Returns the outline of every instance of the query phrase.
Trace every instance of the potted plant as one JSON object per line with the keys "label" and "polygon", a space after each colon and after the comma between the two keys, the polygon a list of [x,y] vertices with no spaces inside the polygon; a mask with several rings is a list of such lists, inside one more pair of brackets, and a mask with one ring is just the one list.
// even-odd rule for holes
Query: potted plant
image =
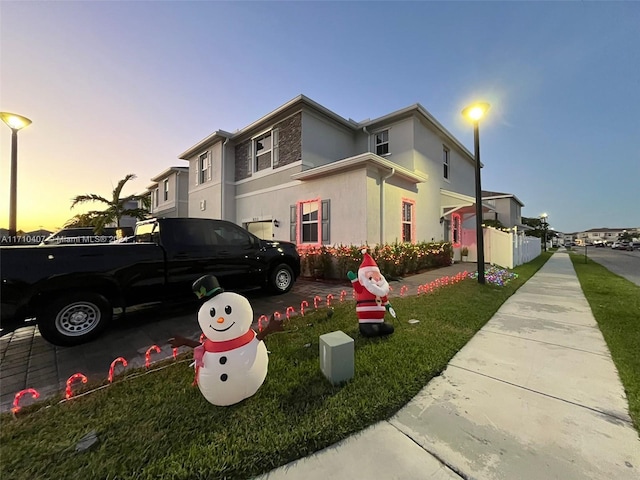
{"label": "potted plant", "polygon": [[461,250],[461,258],[463,262],[466,261],[466,257],[468,256],[469,250],[468,252],[468,247],[464,246]]}

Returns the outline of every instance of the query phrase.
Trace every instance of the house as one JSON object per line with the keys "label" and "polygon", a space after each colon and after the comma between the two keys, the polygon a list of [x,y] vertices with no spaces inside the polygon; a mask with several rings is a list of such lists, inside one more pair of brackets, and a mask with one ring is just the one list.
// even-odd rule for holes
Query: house
{"label": "house", "polygon": [[329,244],[375,244],[379,243],[458,240],[463,215],[475,215],[475,160],[472,154],[421,105],[416,104],[380,117],[359,122],[344,118],[305,96],[300,95],[280,107],[234,133],[218,130],[184,151],[179,157],[189,163],[189,217],[225,218],[241,225],[263,238],[291,240],[302,246]]}
{"label": "house", "polygon": [[522,223],[521,210],[524,205],[514,194],[482,190],[483,205],[484,203],[493,209],[483,215],[483,220],[494,220],[498,221],[506,228],[511,228],[515,227],[523,231],[532,229]]}
{"label": "house", "polygon": [[165,170],[151,179],[152,183],[147,188],[151,195],[150,202],[150,212],[153,217],[189,217],[188,199],[189,179],[189,167],[177,166],[179,167],[171,167]]}
{"label": "house", "polygon": [[631,227],[625,228],[603,228],[595,228],[574,234],[575,241],[577,245],[591,245],[595,242],[604,241],[610,244],[617,240],[619,236],[626,232],[630,233],[633,238],[640,236],[640,229]]}

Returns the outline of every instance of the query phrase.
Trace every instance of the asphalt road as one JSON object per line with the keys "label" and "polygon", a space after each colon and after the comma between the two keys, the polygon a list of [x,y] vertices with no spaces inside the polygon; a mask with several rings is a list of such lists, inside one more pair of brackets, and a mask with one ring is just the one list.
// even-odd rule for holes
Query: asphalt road
{"label": "asphalt road", "polygon": [[[587,250],[587,256],[592,260],[600,264],[613,273],[623,277],[640,286],[640,250],[628,251],[618,250],[614,250],[609,247],[599,248],[590,246],[586,248]],[[585,253],[585,247],[573,247],[573,250],[581,254]]]}

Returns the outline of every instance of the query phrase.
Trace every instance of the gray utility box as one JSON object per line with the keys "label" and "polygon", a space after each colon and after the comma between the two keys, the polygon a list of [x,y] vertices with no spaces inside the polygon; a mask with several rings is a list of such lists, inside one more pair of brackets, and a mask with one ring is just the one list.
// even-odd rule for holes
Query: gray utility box
{"label": "gray utility box", "polygon": [[342,331],[336,331],[319,336],[319,343],[320,367],[325,377],[333,384],[335,385],[353,378],[355,369],[354,364],[354,340]]}

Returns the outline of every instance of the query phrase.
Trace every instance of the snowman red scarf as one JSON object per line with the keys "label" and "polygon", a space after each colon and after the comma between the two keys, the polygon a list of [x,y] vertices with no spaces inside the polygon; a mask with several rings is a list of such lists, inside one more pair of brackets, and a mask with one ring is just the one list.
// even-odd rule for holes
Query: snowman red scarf
{"label": "snowman red scarf", "polygon": [[194,348],[194,358],[196,366],[195,375],[193,384],[196,385],[198,376],[199,368],[204,365],[203,360],[205,352],[220,353],[236,349],[249,343],[256,337],[256,333],[251,328],[244,334],[231,340],[214,342],[206,338],[203,344]]}

